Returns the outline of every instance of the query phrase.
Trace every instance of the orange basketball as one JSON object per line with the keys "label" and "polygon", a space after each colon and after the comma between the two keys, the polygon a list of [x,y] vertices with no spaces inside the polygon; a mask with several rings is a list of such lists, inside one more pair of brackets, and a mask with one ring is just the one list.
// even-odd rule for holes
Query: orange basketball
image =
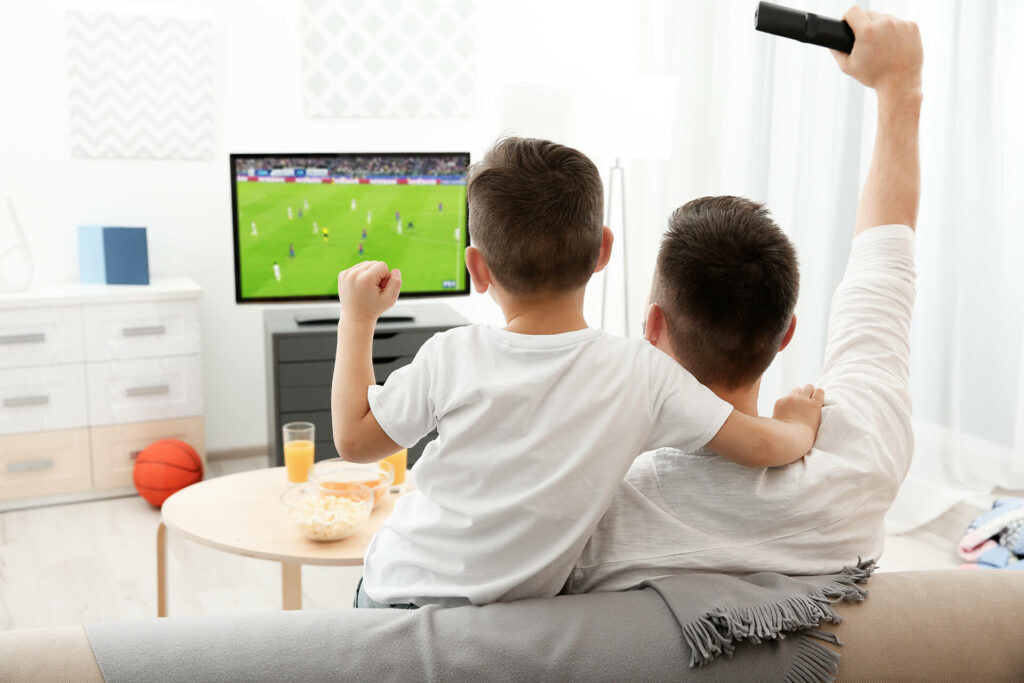
{"label": "orange basketball", "polygon": [[164,439],[150,444],[137,457],[133,471],[133,479],[136,489],[143,498],[155,506],[160,507],[169,496],[185,487],[202,480],[203,476],[203,465],[198,453],[187,443],[174,439]]}

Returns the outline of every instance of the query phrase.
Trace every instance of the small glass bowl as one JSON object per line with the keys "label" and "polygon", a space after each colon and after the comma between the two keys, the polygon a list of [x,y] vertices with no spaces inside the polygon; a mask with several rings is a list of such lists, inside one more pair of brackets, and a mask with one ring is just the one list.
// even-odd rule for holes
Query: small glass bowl
{"label": "small glass bowl", "polygon": [[286,516],[306,538],[316,541],[336,541],[350,536],[368,519],[373,508],[374,491],[354,481],[341,488],[326,489],[313,483],[305,483],[292,486],[281,495],[281,502]]}
{"label": "small glass bowl", "polygon": [[359,483],[372,489],[375,508],[386,497],[394,480],[395,474],[393,465],[385,461],[367,464],[352,463],[339,458],[334,458],[315,463],[309,474],[310,481],[324,489],[343,489],[351,483]]}

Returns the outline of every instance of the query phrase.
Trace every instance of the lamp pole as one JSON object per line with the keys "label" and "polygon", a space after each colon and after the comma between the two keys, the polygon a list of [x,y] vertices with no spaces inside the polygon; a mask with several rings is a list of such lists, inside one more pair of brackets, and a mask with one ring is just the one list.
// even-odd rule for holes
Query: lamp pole
{"label": "lamp pole", "polygon": [[[616,179],[618,179],[619,187],[619,201],[617,207],[619,211],[621,230],[618,236],[622,249],[623,257],[622,262],[623,268],[622,279],[624,320],[623,335],[629,337],[628,262],[628,255],[626,229],[625,196],[624,170],[617,157],[614,164],[610,170],[606,220],[606,224],[610,229],[612,222]],[[605,329],[609,272],[606,271],[602,283],[601,329]]]}

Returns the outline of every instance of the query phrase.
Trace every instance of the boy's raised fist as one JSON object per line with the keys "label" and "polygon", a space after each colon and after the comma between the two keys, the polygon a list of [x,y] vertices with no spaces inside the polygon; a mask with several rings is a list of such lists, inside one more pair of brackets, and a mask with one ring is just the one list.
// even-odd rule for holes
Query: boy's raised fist
{"label": "boy's raised fist", "polygon": [[339,295],[341,306],[341,317],[349,319],[355,318],[375,321],[384,312],[391,308],[397,300],[401,286],[401,273],[398,269],[390,270],[383,261],[365,261],[339,273],[338,279]]}

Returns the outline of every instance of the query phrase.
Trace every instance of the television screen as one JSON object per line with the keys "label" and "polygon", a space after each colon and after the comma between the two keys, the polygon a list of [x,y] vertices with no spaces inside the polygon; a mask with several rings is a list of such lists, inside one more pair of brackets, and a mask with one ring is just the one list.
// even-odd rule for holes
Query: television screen
{"label": "television screen", "polygon": [[469,153],[385,154],[362,153],[358,154],[234,154],[230,155],[234,235],[236,302],[329,300],[337,298],[337,273],[363,260],[380,260],[402,271],[402,297],[468,294],[469,283],[463,255],[468,244],[466,183]]}

